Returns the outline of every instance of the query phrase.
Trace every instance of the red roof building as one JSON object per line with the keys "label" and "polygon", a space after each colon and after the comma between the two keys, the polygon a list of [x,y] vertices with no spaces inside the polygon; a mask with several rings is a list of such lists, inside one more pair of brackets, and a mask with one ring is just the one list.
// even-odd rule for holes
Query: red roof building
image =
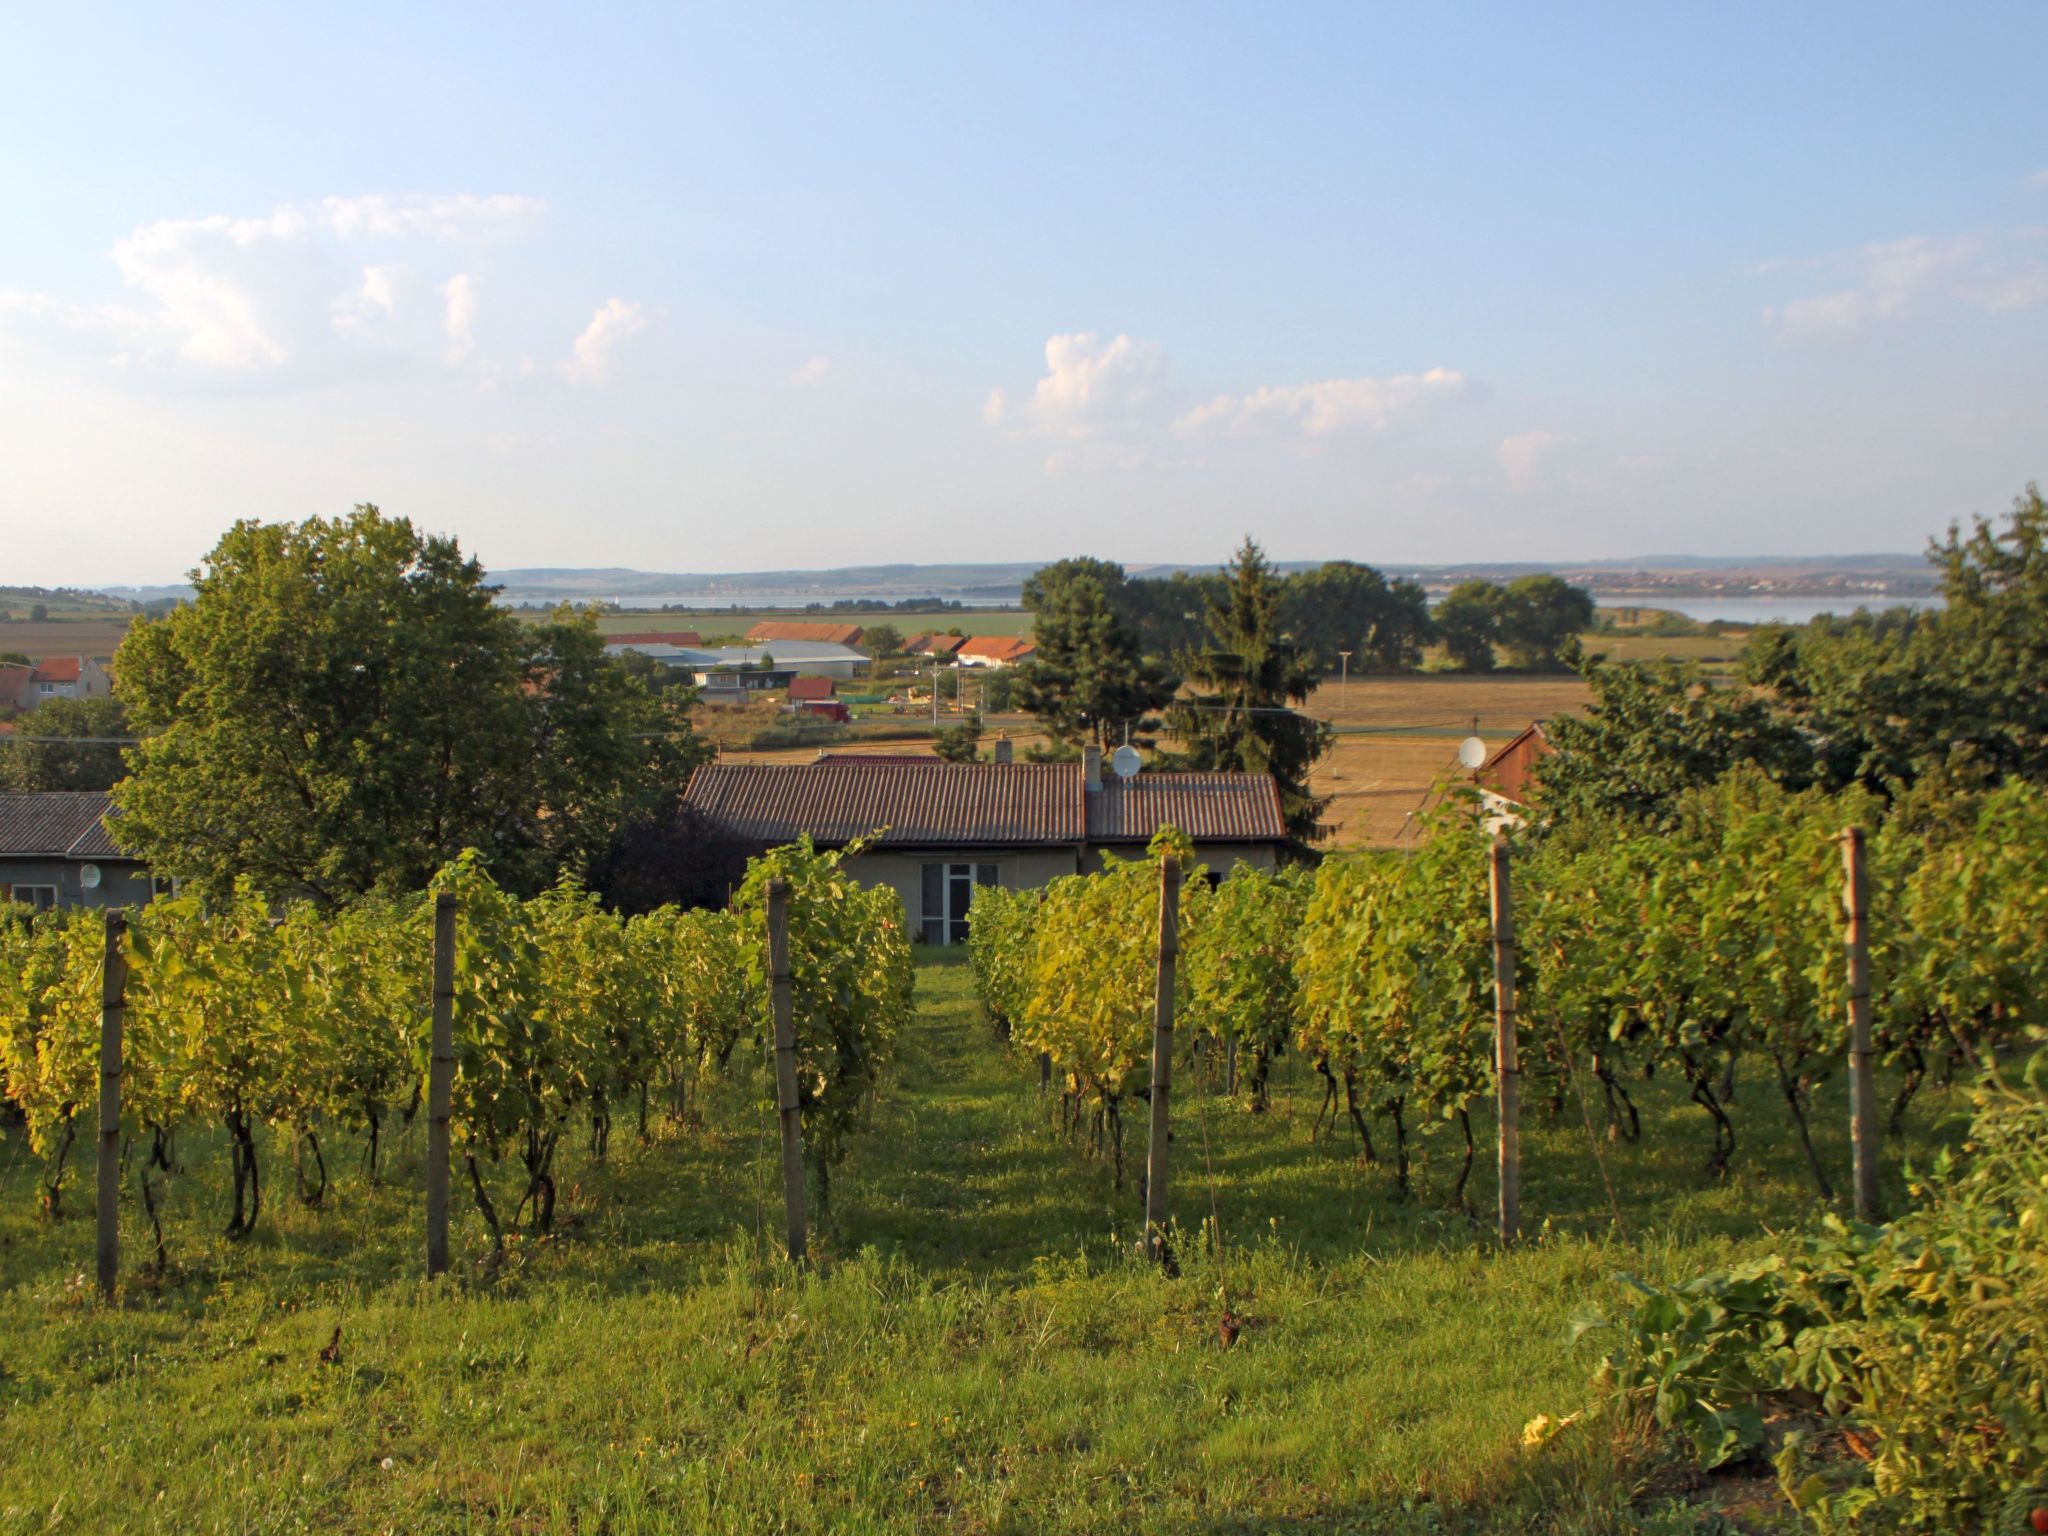
{"label": "red roof building", "polygon": [[1035,653],[1035,644],[1029,638],[1014,636],[975,636],[968,639],[957,649],[956,656],[961,665],[1002,667],[1020,664],[1030,659]]}
{"label": "red roof building", "polygon": [[793,702],[832,700],[836,695],[836,681],[828,677],[798,677],[791,680],[788,689],[788,699]]}
{"label": "red roof building", "polygon": [[1473,783],[1515,806],[1525,803],[1531,791],[1538,763],[1555,750],[1548,740],[1541,721],[1536,721],[1491,754],[1473,774]]}
{"label": "red roof building", "polygon": [[700,631],[689,629],[669,631],[651,631],[611,634],[604,636],[605,645],[610,646],[666,645],[680,647],[700,647],[703,643]]}
{"label": "red roof building", "polygon": [[966,643],[966,637],[957,635],[934,633],[917,636],[905,644],[905,653],[911,655],[950,658]]}
{"label": "red roof building", "polygon": [[853,647],[859,645],[865,634],[864,627],[856,624],[841,624],[775,620],[758,622],[748,632],[746,638],[751,645],[771,641],[812,641]]}

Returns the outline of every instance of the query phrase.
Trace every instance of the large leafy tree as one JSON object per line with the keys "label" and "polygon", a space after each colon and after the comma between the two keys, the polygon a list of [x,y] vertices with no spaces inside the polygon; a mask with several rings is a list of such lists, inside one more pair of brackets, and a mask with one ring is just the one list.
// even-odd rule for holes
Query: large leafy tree
{"label": "large leafy tree", "polygon": [[1472,579],[1453,588],[1439,604],[1432,618],[1449,659],[1458,669],[1471,672],[1489,672],[1495,667],[1495,643],[1500,637],[1500,623],[1503,600],[1502,589],[1492,582]]}
{"label": "large leafy tree", "polygon": [[1271,773],[1278,787],[1290,841],[1298,852],[1306,852],[1325,830],[1321,818],[1330,801],[1311,792],[1310,777],[1315,763],[1330,749],[1331,727],[1299,712],[1318,676],[1309,656],[1284,636],[1280,627],[1281,585],[1260,547],[1248,537],[1224,572],[1225,598],[1211,607],[1206,621],[1217,642],[1213,648],[1187,655],[1185,662],[1194,693],[1176,705],[1170,717],[1196,768]]}
{"label": "large leafy tree", "polygon": [[1958,525],[1930,547],[1930,558],[1940,569],[1945,608],[1931,614],[1868,614],[1760,631],[1744,654],[1744,676],[1811,740],[1830,784],[1858,782],[1887,792],[1928,778],[1964,787],[2012,778],[2048,779],[2048,647],[2048,506],[2031,484],[2002,525],[1978,517],[1966,535]]}
{"label": "large leafy tree", "polygon": [[592,618],[565,613],[531,629],[497,606],[480,566],[455,544],[364,505],[346,517],[290,523],[237,522],[192,575],[194,601],[130,631],[115,660],[118,692],[144,742],[130,754],[131,776],[118,787],[123,838],[159,868],[223,892],[244,874],[272,896],[304,895],[330,905],[371,890],[415,889],[464,847],[478,847],[508,882],[531,889],[588,858],[626,814],[670,786],[692,757],[679,698],[658,699],[605,655]]}
{"label": "large leafy tree", "polygon": [[1525,575],[1510,582],[1502,592],[1498,604],[1498,636],[1516,666],[1534,670],[1562,670],[1569,666],[1571,649],[1580,633],[1592,626],[1596,608],[1590,593],[1550,573]]}
{"label": "large leafy tree", "polygon": [[8,742],[0,750],[0,791],[85,791],[110,789],[123,773],[120,739],[128,734],[127,714],[115,699],[99,697],[78,699],[52,698],[18,720]]}
{"label": "large leafy tree", "polygon": [[1420,663],[1424,646],[1435,637],[1425,592],[1419,583],[1404,579],[1389,583],[1378,569],[1339,559],[1287,577],[1282,588],[1281,614],[1284,628],[1323,672],[1338,671],[1341,652],[1350,652],[1350,670],[1387,672],[1412,669]]}
{"label": "large leafy tree", "polygon": [[1605,663],[1595,657],[1583,667],[1594,697],[1586,716],[1555,719],[1545,729],[1554,751],[1539,764],[1541,802],[1546,814],[1570,821],[1673,824],[1684,794],[1714,782],[1740,763],[1758,764],[1777,782],[1798,790],[1814,781],[1815,766],[1811,742],[1764,699],[1746,688],[1716,687],[1695,668],[1666,661],[1652,665]]}
{"label": "large leafy tree", "polygon": [[1115,563],[1085,557],[1062,561],[1039,570],[1024,586],[1024,604],[1034,612],[1035,656],[1020,672],[1014,695],[1019,706],[1040,718],[1054,737],[1071,748],[1090,741],[1107,747],[1123,741],[1126,731],[1143,733],[1157,728],[1153,715],[1173,698],[1179,683],[1164,662],[1143,654],[1138,633],[1126,615],[1123,568]]}

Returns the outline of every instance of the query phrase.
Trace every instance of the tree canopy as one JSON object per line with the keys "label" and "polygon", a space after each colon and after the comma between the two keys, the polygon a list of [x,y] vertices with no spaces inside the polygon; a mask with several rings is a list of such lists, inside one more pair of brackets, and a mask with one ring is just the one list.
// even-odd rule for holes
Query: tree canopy
{"label": "tree canopy", "polygon": [[75,698],[51,698],[18,719],[8,741],[0,747],[0,789],[15,791],[88,791],[109,789],[123,776],[122,747],[109,739],[128,735],[127,715],[117,700],[105,697]]}
{"label": "tree canopy", "polygon": [[1120,564],[1085,557],[1061,561],[1037,571],[1024,586],[1024,604],[1033,611],[1035,655],[1019,672],[1014,692],[1018,705],[1041,719],[1055,738],[1070,747],[1091,741],[1106,747],[1122,742],[1126,730],[1141,733],[1158,728],[1153,715],[1172,699],[1179,682],[1162,660],[1144,655],[1137,630],[1129,618],[1124,589],[1129,581]]}
{"label": "tree canopy", "polygon": [[367,891],[416,889],[467,846],[479,848],[506,884],[536,890],[562,869],[581,869],[629,815],[673,788],[699,754],[683,713],[688,693],[656,694],[605,653],[593,616],[564,610],[532,627],[499,608],[479,564],[446,538],[364,505],[345,517],[290,523],[237,522],[191,576],[196,598],[161,619],[138,621],[121,644],[115,667],[119,695],[143,740],[117,793],[123,838],[158,869],[221,891],[246,874],[269,893],[336,903]]}
{"label": "tree canopy", "polygon": [[1206,624],[1219,643],[1213,648],[1188,654],[1186,664],[1195,693],[1175,706],[1171,716],[1176,735],[1187,744],[1194,768],[1269,773],[1277,784],[1290,841],[1304,853],[1325,831],[1321,818],[1330,798],[1313,795],[1309,782],[1314,763],[1330,749],[1331,727],[1298,712],[1316,683],[1316,670],[1306,652],[1283,636],[1280,625],[1281,585],[1260,547],[1248,537],[1224,572],[1225,599],[1210,606]]}

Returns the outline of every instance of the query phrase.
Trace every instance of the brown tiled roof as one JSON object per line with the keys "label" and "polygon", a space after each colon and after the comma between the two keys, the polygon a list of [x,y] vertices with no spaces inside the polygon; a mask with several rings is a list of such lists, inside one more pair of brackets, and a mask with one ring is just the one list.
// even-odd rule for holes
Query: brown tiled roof
{"label": "brown tiled roof", "polygon": [[836,691],[835,681],[828,677],[799,677],[792,680],[788,689],[788,698],[793,701],[804,700],[829,700],[835,697]]}
{"label": "brown tiled roof", "polygon": [[10,705],[19,706],[30,694],[31,684],[35,670],[33,666],[17,664],[0,665],[0,705]]}
{"label": "brown tiled roof", "polygon": [[663,644],[681,647],[698,647],[702,645],[701,633],[696,629],[668,631],[649,631],[609,634],[603,637],[606,645],[629,645]]}
{"label": "brown tiled roof", "polygon": [[907,643],[905,647],[906,654],[949,656],[959,650],[966,642],[966,637],[940,633],[919,635]]}
{"label": "brown tiled roof", "polygon": [[103,822],[112,809],[110,796],[104,792],[34,792],[0,794],[0,856],[24,857],[133,858],[114,843]]}
{"label": "brown tiled roof", "polygon": [[813,641],[857,647],[865,633],[864,627],[859,625],[790,621],[760,621],[748,631],[746,638],[750,643],[779,640]]}
{"label": "brown tiled roof", "polygon": [[1177,826],[1199,841],[1278,842],[1286,838],[1276,786],[1267,775],[1235,773],[1147,774],[1130,781],[1109,780],[1096,793],[1086,791],[1082,764],[956,764],[933,758],[836,753],[811,764],[711,764],[696,770],[684,799],[743,838],[773,844],[808,833],[820,843],[835,844],[883,828],[880,846],[1146,843],[1163,825]]}
{"label": "brown tiled roof", "polygon": [[1141,774],[1129,780],[1106,779],[1100,790],[1087,796],[1087,833],[1090,842],[1147,842],[1164,826],[1174,826],[1198,841],[1282,841],[1286,836],[1277,788],[1270,775],[1222,772]]}
{"label": "brown tiled roof", "polygon": [[74,657],[47,657],[36,665],[34,675],[36,682],[75,683],[80,679],[81,658]]}
{"label": "brown tiled roof", "polygon": [[881,846],[928,846],[936,844],[1073,844],[1083,837],[1082,782],[1076,765],[978,765],[945,763],[859,762],[848,760],[831,765],[709,764],[695,770],[684,800],[747,840],[779,844],[807,833],[820,843],[839,844],[882,828]]}
{"label": "brown tiled roof", "polygon": [[1035,653],[1035,644],[1029,638],[1010,636],[987,637],[977,636],[968,638],[958,649],[958,655],[964,658],[969,657],[1008,663],[1022,661]]}

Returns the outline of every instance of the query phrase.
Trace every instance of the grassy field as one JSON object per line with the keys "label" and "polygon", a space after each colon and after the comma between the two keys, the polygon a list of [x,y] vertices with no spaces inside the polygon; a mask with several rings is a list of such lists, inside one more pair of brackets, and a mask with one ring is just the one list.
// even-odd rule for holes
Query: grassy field
{"label": "grassy field", "polygon": [[[419,1129],[400,1137],[380,1186],[367,1185],[338,1131],[326,1151],[337,1178],[319,1211],[297,1205],[277,1138],[267,1147],[268,1206],[253,1240],[223,1242],[225,1157],[192,1134],[168,1197],[172,1270],[161,1286],[140,1277],[138,1213],[126,1205],[124,1294],[110,1313],[89,1302],[90,1220],[35,1217],[32,1161],[10,1132],[0,1158],[0,1532],[905,1532],[1588,1532],[1725,1530],[1712,1511],[1758,1494],[1755,1479],[1681,1489],[1611,1428],[1572,1430],[1540,1456],[1519,1447],[1525,1422],[1583,1406],[1591,1354],[1570,1341],[1573,1316],[1619,1300],[1618,1271],[1669,1278],[1769,1244],[1768,1228],[1815,1212],[1776,1094],[1744,1082],[1735,1173],[1717,1185],[1700,1175],[1703,1117],[1662,1083],[1644,1085],[1646,1136],[1639,1146],[1593,1141],[1575,1100],[1557,1120],[1536,1104],[1526,1134],[1526,1246],[1504,1255],[1444,1200],[1457,1148],[1449,1133],[1425,1139],[1418,1199],[1397,1203],[1385,1168],[1361,1166],[1350,1139],[1310,1139],[1320,1091],[1298,1062],[1286,1064],[1271,1113],[1252,1117],[1209,1093],[1177,1092],[1174,1207],[1184,1273],[1169,1279],[1131,1257],[1138,1197],[1055,1131],[1032,1074],[980,1021],[964,966],[949,956],[919,963],[920,1012],[820,1226],[815,1267],[799,1275],[773,1259],[775,1153],[757,1071],[706,1092],[696,1127],[659,1126],[643,1147],[622,1127],[610,1165],[570,1158],[558,1236],[520,1243],[495,1275],[475,1267],[485,1237],[464,1209],[453,1278],[419,1280]],[[1825,1154],[1844,1165],[1842,1092],[1829,1084],[1818,1101]],[[1248,1320],[1233,1349],[1216,1332],[1226,1304]],[[1214,1204],[1223,1240],[1220,1265],[1199,1228]],[[1482,1212],[1494,1196],[1482,1163],[1470,1196]],[[1618,1197],[1610,1209],[1594,1147]]]}
{"label": "grassy field", "polygon": [[[946,631],[957,628],[967,635],[1017,635],[1030,631],[1032,616],[1026,609],[1006,608],[960,610],[943,609],[874,613],[713,608],[686,612],[639,610],[603,613],[599,625],[606,634],[694,628],[706,637],[742,635],[757,622],[767,620],[862,625],[892,624],[906,639],[929,630]],[[521,616],[538,622],[545,614],[522,610]]]}

